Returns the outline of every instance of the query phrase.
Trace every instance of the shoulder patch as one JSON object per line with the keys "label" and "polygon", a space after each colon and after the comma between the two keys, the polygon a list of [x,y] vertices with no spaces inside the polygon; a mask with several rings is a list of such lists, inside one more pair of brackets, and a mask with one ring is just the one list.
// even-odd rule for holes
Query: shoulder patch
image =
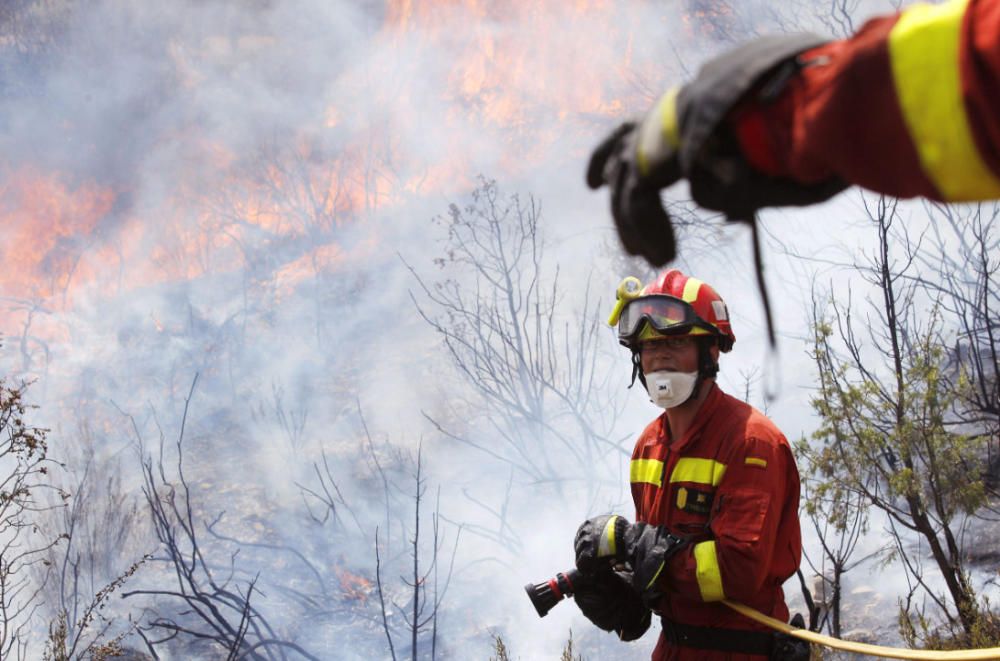
{"label": "shoulder patch", "polygon": [[763,458],[749,456],[745,458],[745,465],[755,466],[762,469],[766,469],[767,465],[767,460]]}

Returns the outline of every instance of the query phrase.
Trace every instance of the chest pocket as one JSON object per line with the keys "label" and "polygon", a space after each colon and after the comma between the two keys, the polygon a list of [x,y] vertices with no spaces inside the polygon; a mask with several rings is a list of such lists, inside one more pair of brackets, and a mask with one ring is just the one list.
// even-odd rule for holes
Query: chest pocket
{"label": "chest pocket", "polygon": [[673,468],[669,477],[671,498],[669,506],[669,517],[673,526],[681,532],[694,533],[704,530],[707,525],[715,497],[715,491],[725,473],[726,465],[713,459],[690,457],[681,457]]}
{"label": "chest pocket", "polygon": [[678,486],[675,491],[676,495],[674,501],[674,506],[679,510],[691,514],[706,516],[710,513],[714,497],[714,490],[709,491],[687,486]]}

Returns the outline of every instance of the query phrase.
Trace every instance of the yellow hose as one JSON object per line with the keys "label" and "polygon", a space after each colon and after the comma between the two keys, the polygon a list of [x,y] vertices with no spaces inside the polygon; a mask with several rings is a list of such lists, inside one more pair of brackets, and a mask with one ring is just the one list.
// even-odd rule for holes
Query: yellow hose
{"label": "yellow hose", "polygon": [[979,660],[1000,659],[1000,648],[945,651],[901,649],[843,640],[804,629],[797,628],[761,613],[754,609],[739,603],[723,599],[724,604],[751,619],[778,631],[812,643],[844,651],[886,658],[924,660]]}

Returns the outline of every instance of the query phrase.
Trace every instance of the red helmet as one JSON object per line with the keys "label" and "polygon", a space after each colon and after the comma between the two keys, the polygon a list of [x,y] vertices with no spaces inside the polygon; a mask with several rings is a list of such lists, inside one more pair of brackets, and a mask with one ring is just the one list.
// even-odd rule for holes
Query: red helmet
{"label": "red helmet", "polygon": [[634,278],[626,278],[618,288],[618,301],[609,321],[613,325],[617,321],[620,344],[636,350],[642,340],[668,335],[715,335],[721,352],[730,352],[735,340],[725,302],[711,286],[676,269],[668,269],[640,290],[638,280]]}

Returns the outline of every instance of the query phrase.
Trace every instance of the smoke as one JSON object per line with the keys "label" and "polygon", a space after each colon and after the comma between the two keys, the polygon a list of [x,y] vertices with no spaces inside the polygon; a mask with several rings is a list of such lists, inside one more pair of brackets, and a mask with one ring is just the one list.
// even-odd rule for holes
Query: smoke
{"label": "smoke", "polygon": [[[399,654],[410,644],[402,614],[413,592],[400,575],[412,560],[418,447],[422,481],[422,568],[434,558],[430,521],[438,521],[439,654],[486,657],[497,634],[522,658],[556,657],[571,630],[588,650],[624,653],[566,604],[539,621],[520,588],[569,567],[577,523],[599,511],[632,512],[626,477],[631,438],[656,412],[638,392],[625,392],[629,362],[605,328],[595,335],[594,373],[606,380],[588,405],[619,407],[614,427],[591,475],[565,474],[558,445],[547,449],[560,483],[541,483],[494,456],[503,440],[491,411],[451,363],[441,337],[420,317],[413,299],[432,311],[419,283],[468,282],[469,271],[448,262],[447,214],[450,203],[465,206],[483,174],[505,194],[538,199],[545,252],[538,284],[553,289],[557,324],[575,332],[583,307],[607,309],[623,263],[605,211],[606,198],[582,190],[583,161],[594,140],[732,40],[773,26],[749,9],[729,6],[704,15],[693,2],[551,4],[279,2],[51,2],[13,9],[0,44],[9,91],[0,101],[2,165],[0,255],[18,267],[0,275],[0,364],[11,377],[34,379],[39,421],[61,440],[60,457],[77,471],[87,458],[120,467],[125,495],[142,504],[140,461],[164,461],[164,480],[180,488],[176,442],[183,435],[183,463],[199,539],[218,567],[234,563],[234,582],[244,589],[259,571],[257,605],[276,628],[322,659],[386,656],[376,584],[376,528],[384,593]],[[716,286],[733,310],[738,350],[723,363],[723,387],[737,395],[766,350],[751,272],[746,231],[709,225],[710,236],[685,235],[690,271]],[[781,276],[769,272],[783,353],[767,377],[786,383],[772,413],[791,438],[809,425],[800,388],[809,381],[800,355],[801,303],[779,295]],[[144,526],[125,544],[104,551],[115,559],[95,582],[106,581],[156,544]],[[153,561],[132,579],[135,586],[164,586],[170,574]],[[646,658],[655,640],[651,635],[625,653]]]}

